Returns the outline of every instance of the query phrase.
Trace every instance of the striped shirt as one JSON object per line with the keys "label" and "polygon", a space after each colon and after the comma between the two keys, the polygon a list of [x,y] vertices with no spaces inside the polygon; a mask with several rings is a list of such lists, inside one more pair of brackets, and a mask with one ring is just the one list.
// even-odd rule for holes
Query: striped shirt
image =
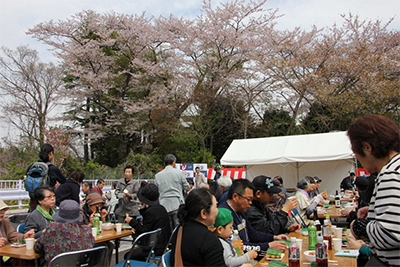
{"label": "striped shirt", "polygon": [[371,245],[372,250],[382,261],[395,266],[400,266],[400,154],[397,154],[384,166],[375,181],[376,185],[372,196],[367,218],[370,222],[368,224],[366,229]]}

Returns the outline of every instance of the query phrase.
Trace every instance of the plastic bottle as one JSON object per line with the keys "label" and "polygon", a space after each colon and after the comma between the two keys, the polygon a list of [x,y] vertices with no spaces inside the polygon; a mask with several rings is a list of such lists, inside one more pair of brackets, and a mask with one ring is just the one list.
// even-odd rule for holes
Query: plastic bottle
{"label": "plastic bottle", "polygon": [[335,206],[336,208],[340,208],[340,197],[338,193],[338,190],[336,190],[335,201]]}
{"label": "plastic bottle", "polygon": [[315,246],[316,264],[317,267],[328,267],[328,250],[326,244],[324,244],[322,237],[318,237],[317,243]]}
{"label": "plastic bottle", "polygon": [[330,219],[330,215],[329,214],[325,214],[325,220],[329,221],[328,222],[329,227],[330,225],[331,232],[331,236],[333,234],[332,231],[332,223]]}
{"label": "plastic bottle", "polygon": [[317,237],[318,236],[322,236],[322,231],[321,224],[318,218],[318,213],[316,208],[315,207],[313,215],[314,221],[314,225],[316,228]]}
{"label": "plastic bottle", "polygon": [[240,238],[238,230],[235,230],[233,231],[232,244],[235,250],[238,257],[241,256],[242,256],[242,244],[243,244],[241,239]]}
{"label": "plastic bottle", "polygon": [[289,267],[300,267],[300,248],[298,244],[296,242],[296,237],[291,237],[290,242],[291,240],[291,242],[288,249]]}
{"label": "plastic bottle", "polygon": [[317,239],[316,228],[314,225],[313,221],[310,221],[310,223],[308,227],[308,231],[309,247],[310,250],[314,250],[315,248],[315,244],[317,243]]}
{"label": "plastic bottle", "polygon": [[332,242],[331,231],[331,227],[329,226],[329,222],[326,218],[324,221],[324,225],[322,227],[323,236],[323,240],[328,240],[328,249],[331,250],[332,250]]}
{"label": "plastic bottle", "polygon": [[96,206],[96,211],[95,216],[93,220],[93,226],[97,228],[97,235],[99,235],[101,231],[100,219],[100,215],[99,208],[100,207]]}

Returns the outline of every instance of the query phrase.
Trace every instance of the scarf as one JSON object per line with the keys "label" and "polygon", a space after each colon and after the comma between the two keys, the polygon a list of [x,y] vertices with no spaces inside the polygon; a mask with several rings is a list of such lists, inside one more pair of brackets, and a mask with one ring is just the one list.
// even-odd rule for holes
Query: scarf
{"label": "scarf", "polygon": [[54,219],[53,221],[52,216],[55,212],[56,211],[52,208],[50,208],[50,212],[45,211],[40,205],[37,205],[36,210],[37,208],[38,212],[42,214],[42,216],[50,222],[54,222]]}

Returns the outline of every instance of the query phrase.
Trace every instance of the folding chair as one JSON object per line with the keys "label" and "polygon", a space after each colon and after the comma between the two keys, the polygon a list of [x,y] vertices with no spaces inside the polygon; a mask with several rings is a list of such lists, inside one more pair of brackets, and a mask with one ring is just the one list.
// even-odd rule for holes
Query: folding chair
{"label": "folding chair", "polygon": [[161,258],[162,266],[163,267],[171,267],[170,260],[171,250],[169,250],[163,254]]}
{"label": "folding chair", "polygon": [[24,233],[25,227],[25,223],[22,223],[18,225],[16,229],[17,232],[20,233],[24,234],[25,232]]}
{"label": "folding chair", "polygon": [[[170,250],[171,241],[173,236],[175,232],[179,227],[180,225],[178,224],[173,230],[170,236],[167,244],[163,252],[163,255],[168,251]],[[153,255],[152,253],[151,258],[153,261],[153,262],[157,263],[161,262],[161,259],[162,255],[160,256],[156,256],[154,253]]]}
{"label": "folding chair", "polygon": [[17,226],[23,223],[25,223],[27,216],[28,218],[29,213],[21,213],[19,214],[15,214],[11,215],[7,218],[12,226],[15,228],[17,228]]}
{"label": "folding chair", "polygon": [[[112,267],[126,267],[128,264],[128,260],[131,266],[140,267],[154,267],[158,266],[154,263],[150,263],[149,261],[152,255],[154,255],[154,248],[158,238],[161,232],[161,228],[158,228],[158,229],[148,232],[140,234],[134,241],[131,249],[128,255],[127,260],[122,261]],[[150,249],[149,253],[145,262],[141,261],[131,260],[130,258],[133,251],[136,247],[141,247],[150,248]]]}
{"label": "folding chair", "polygon": [[94,248],[76,251],[65,252],[58,255],[53,258],[49,263],[49,267],[70,267],[93,266],[105,266],[108,250],[108,248],[104,246],[94,247]]}

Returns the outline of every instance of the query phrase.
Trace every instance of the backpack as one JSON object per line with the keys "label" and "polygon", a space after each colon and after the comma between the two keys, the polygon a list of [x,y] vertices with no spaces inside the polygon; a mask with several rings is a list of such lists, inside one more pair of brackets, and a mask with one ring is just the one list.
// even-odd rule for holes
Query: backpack
{"label": "backpack", "polygon": [[31,194],[33,194],[36,188],[43,185],[48,185],[50,181],[50,179],[48,175],[48,171],[50,163],[50,162],[46,163],[42,162],[36,162],[31,165],[27,171],[25,181],[25,190],[27,191]]}

